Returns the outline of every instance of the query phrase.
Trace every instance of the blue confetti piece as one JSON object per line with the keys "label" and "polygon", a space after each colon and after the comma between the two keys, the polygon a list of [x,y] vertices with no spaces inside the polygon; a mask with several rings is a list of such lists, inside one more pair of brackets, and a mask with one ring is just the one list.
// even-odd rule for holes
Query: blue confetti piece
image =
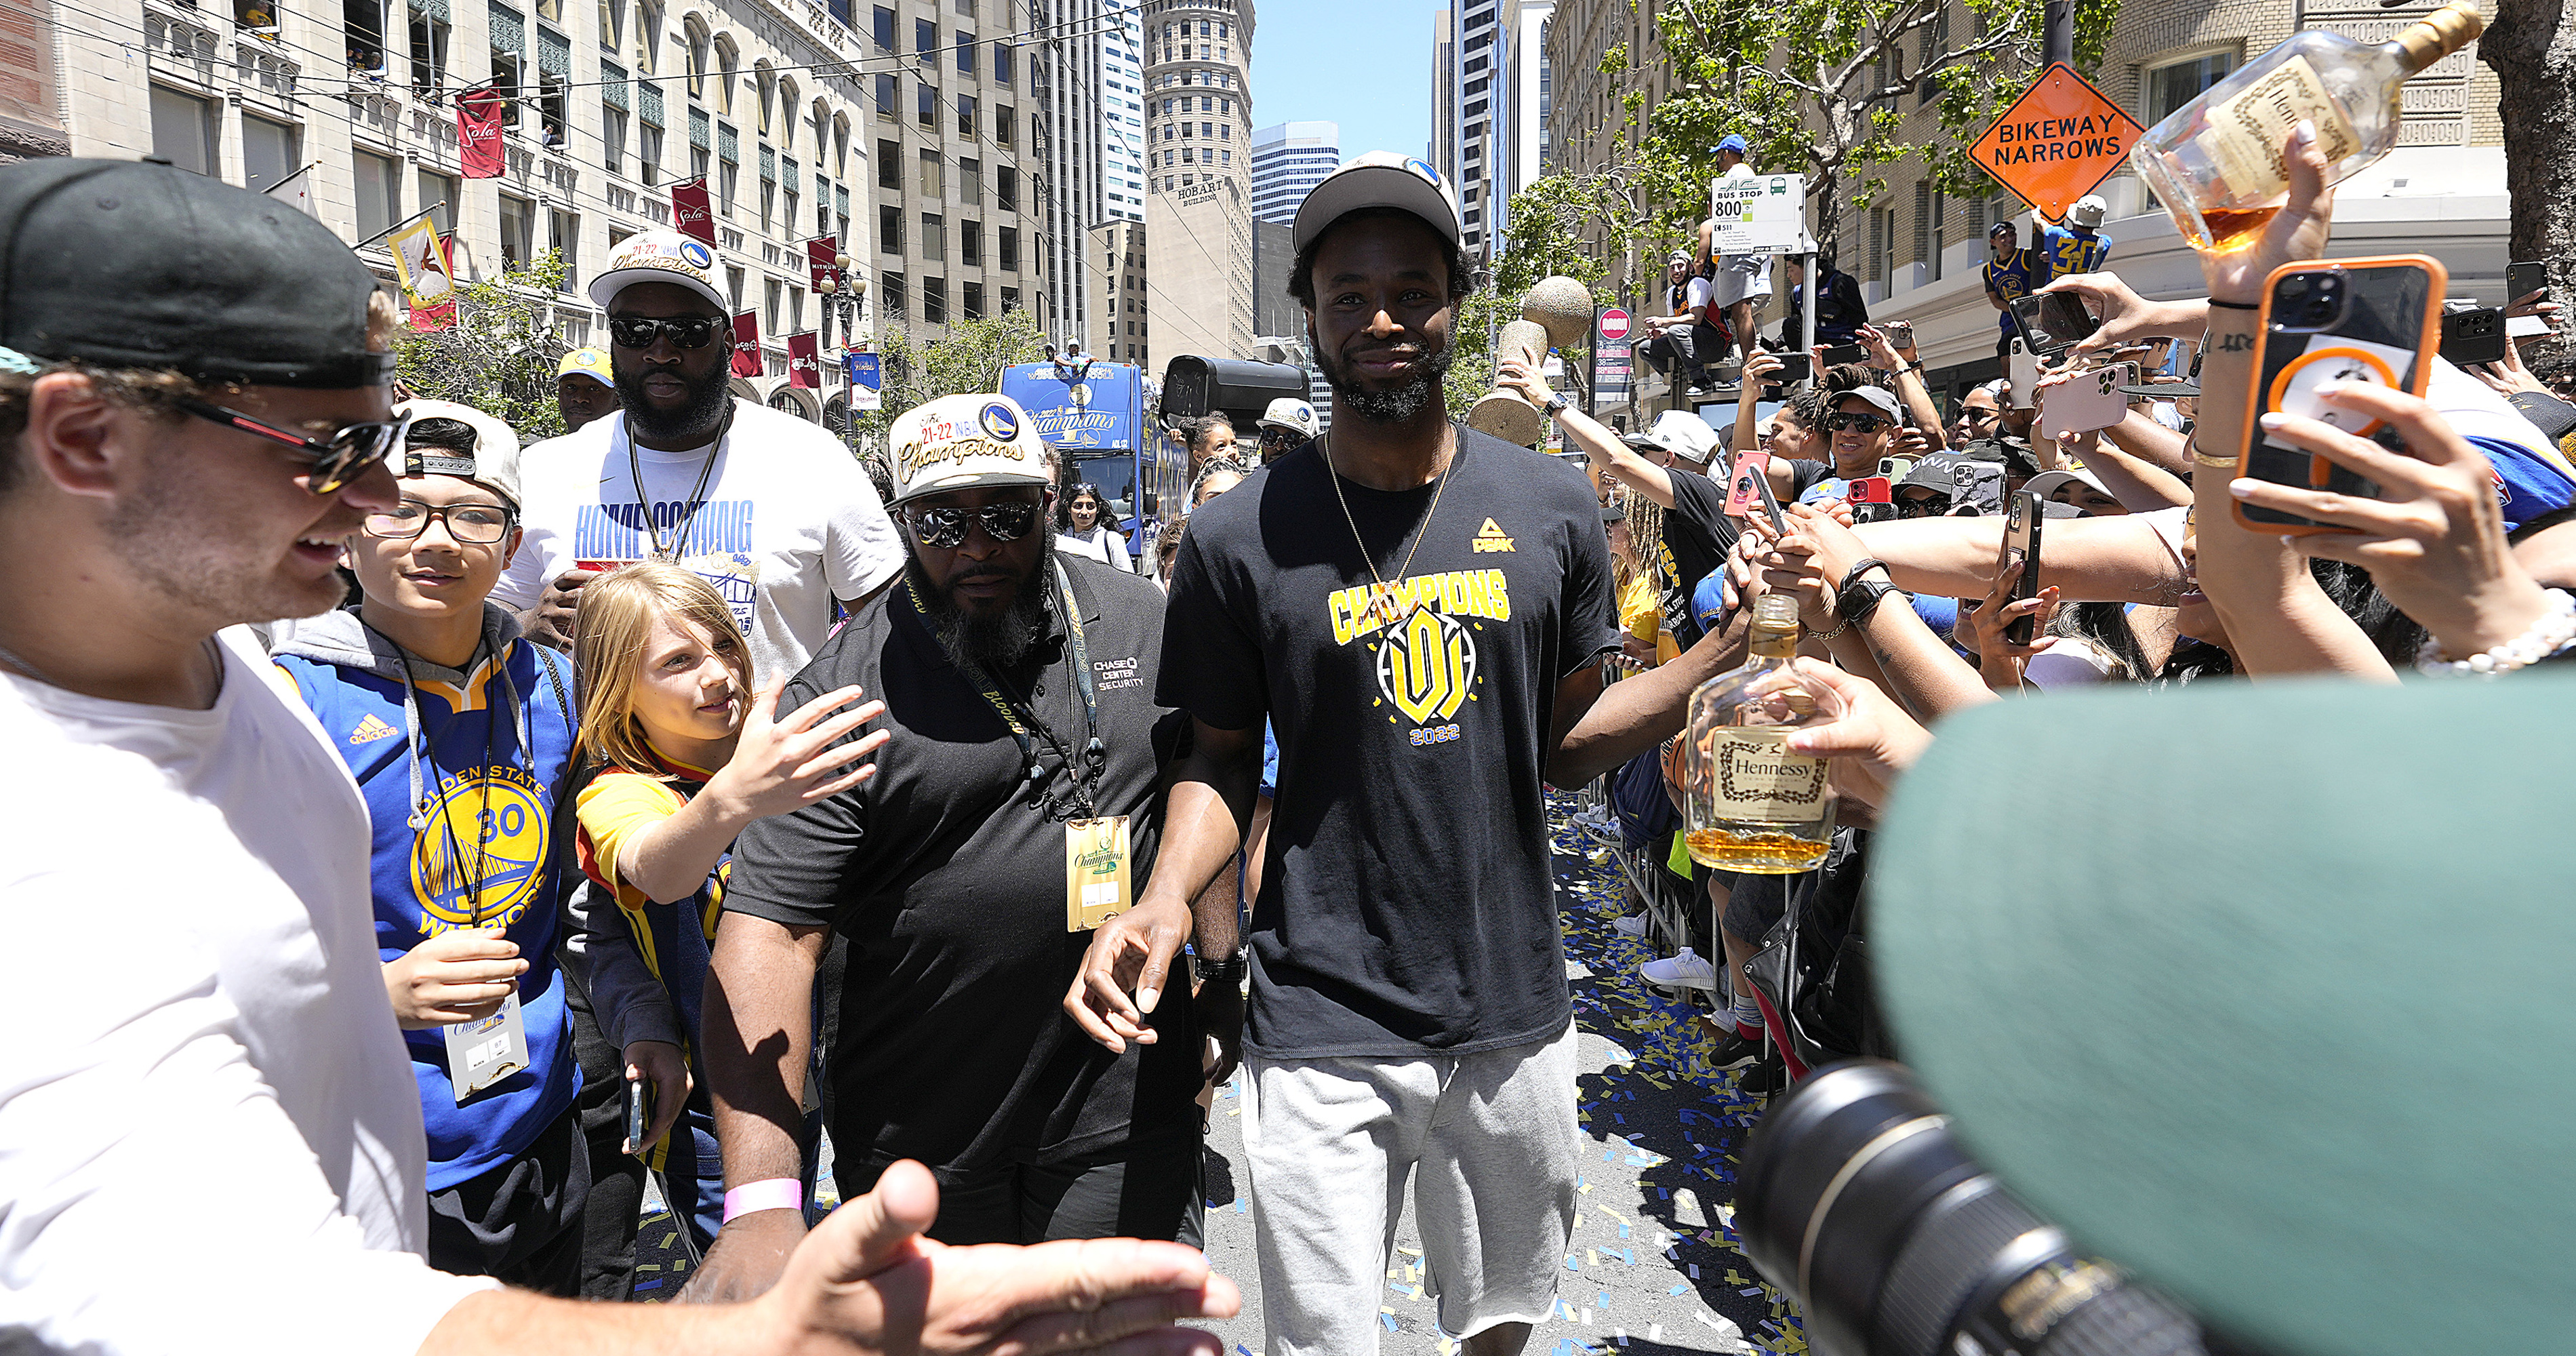
{"label": "blue confetti piece", "polygon": [[1565,1257],[1565,1268],[1571,1272],[1580,1271],[1575,1257],[1570,1254]]}
{"label": "blue confetti piece", "polygon": [[1678,1296],[1687,1292],[1689,1288],[1685,1283],[1675,1283],[1668,1291],[1668,1296]]}
{"label": "blue confetti piece", "polygon": [[1246,1200],[1239,1196],[1234,1203],[1235,1214],[1244,1214],[1248,1213],[1248,1205]]}
{"label": "blue confetti piece", "polygon": [[660,1288],[664,1282],[662,1278],[656,1278],[651,1280],[635,1282],[629,1289],[639,1291]]}
{"label": "blue confetti piece", "polygon": [[1395,1318],[1391,1315],[1382,1313],[1378,1316],[1381,1322],[1390,1333],[1399,1330]]}

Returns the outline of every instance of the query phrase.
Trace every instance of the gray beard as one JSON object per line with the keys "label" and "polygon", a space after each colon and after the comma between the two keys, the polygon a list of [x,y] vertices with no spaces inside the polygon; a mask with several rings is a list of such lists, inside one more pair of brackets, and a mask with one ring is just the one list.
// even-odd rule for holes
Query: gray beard
{"label": "gray beard", "polygon": [[1006,673],[1018,667],[1052,629],[1054,612],[1053,591],[1045,586],[1042,569],[1024,580],[1010,607],[998,615],[982,616],[956,606],[948,594],[933,583],[915,560],[906,567],[915,588],[928,607],[928,626],[951,665],[970,675],[988,676]]}
{"label": "gray beard", "polygon": [[1391,391],[1370,391],[1359,387],[1319,345],[1314,350],[1315,360],[1334,393],[1336,409],[1376,424],[1406,424],[1424,409],[1442,398],[1444,380],[1452,365],[1452,350],[1446,346],[1426,357],[1424,367],[1403,386]]}

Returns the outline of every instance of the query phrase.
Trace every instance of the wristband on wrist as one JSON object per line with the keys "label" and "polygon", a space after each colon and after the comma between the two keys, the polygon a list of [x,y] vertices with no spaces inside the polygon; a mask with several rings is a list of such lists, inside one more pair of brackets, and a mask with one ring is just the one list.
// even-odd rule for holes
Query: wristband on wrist
{"label": "wristband on wrist", "polygon": [[2261,309],[2260,305],[2255,303],[2244,303],[2222,300],[2212,297],[2207,299],[2207,304],[2212,307],[2217,308],[2250,312],[2256,312]]}
{"label": "wristband on wrist", "polygon": [[2576,597],[2561,589],[2545,589],[2550,608],[2520,636],[2462,660],[2449,661],[2438,640],[2428,639],[2418,654],[2417,669],[2429,675],[2494,677],[2535,663],[2576,645]]}
{"label": "wristband on wrist", "polygon": [[803,1205],[802,1183],[795,1178],[776,1178],[752,1182],[729,1190],[724,1194],[722,1221],[728,1223],[740,1215],[775,1209],[801,1209]]}

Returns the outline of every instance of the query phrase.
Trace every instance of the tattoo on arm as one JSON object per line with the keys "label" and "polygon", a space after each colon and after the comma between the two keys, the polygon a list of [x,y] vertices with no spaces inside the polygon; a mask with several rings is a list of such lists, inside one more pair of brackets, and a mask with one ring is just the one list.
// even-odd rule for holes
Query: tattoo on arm
{"label": "tattoo on arm", "polygon": [[2215,346],[2220,352],[2247,352],[2254,348],[2253,336],[2240,333],[2231,333],[2216,337]]}

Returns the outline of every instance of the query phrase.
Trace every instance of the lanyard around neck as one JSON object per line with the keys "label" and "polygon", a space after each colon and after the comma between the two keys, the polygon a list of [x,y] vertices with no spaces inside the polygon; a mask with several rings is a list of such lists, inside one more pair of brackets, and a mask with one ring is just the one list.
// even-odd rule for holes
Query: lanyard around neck
{"label": "lanyard around neck", "polygon": [[624,447],[642,527],[651,541],[653,559],[676,562],[686,553],[696,516],[703,508],[715,461],[721,456],[729,437],[731,414],[729,410],[703,462],[694,487],[683,504],[681,517],[677,525],[677,545],[666,550],[653,510],[653,502],[642,484],[640,463],[624,413],[617,416],[612,431],[613,442]]}
{"label": "lanyard around neck", "polygon": [[[977,672],[980,695],[997,711],[1019,748],[1032,807],[1051,810],[1058,817],[1074,811],[1084,818],[1098,817],[1094,794],[1107,757],[1098,721],[1095,680],[1087,656],[1087,637],[1078,601],[1061,562],[1051,562],[1068,626],[1068,655],[1083,709],[1085,742],[1080,763],[1037,715],[1033,703],[1005,697],[994,675]],[[1032,730],[1058,755],[1073,786],[1074,802],[1069,806],[1055,805],[1044,791]],[[930,613],[909,573],[904,580],[907,602],[926,626],[931,625]]]}

